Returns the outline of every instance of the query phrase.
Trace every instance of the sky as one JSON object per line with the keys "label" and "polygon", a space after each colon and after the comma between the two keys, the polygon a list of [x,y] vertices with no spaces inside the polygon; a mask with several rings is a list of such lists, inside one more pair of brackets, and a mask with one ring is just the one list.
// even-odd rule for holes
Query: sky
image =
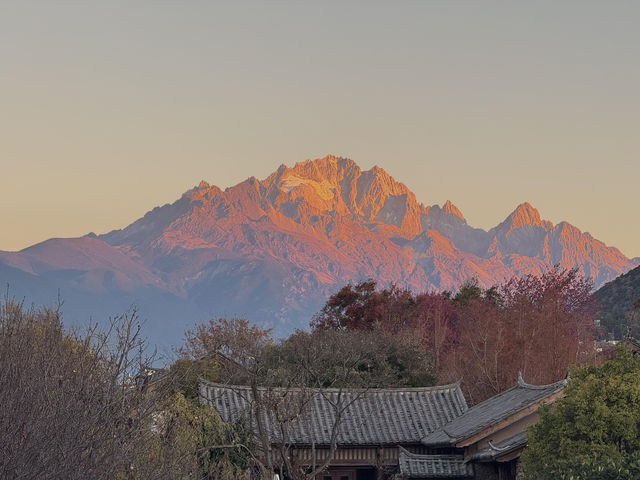
{"label": "sky", "polygon": [[224,189],[252,176],[263,179],[278,167],[331,154],[351,158],[365,170],[377,164],[414,191],[418,200],[428,205],[453,201],[473,226],[488,229],[503,220],[520,203],[528,201],[553,223],[566,220],[631,257],[640,256],[639,190],[640,166],[640,2],[543,1],[529,2],[457,1],[353,2],[66,1],[1,1],[0,9],[0,250],[18,250],[51,237],[70,237],[122,228],[154,207],[172,202],[203,179]]}

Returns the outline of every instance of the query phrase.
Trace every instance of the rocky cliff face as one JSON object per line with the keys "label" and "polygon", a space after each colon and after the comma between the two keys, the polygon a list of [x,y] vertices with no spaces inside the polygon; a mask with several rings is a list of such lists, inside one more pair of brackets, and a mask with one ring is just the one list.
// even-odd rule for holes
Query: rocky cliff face
{"label": "rocky cliff face", "polygon": [[[300,163],[291,168],[283,165],[262,181],[252,178],[224,190],[203,181],[172,204],[156,208],[128,227],[94,238],[59,240],[55,251],[42,245],[16,253],[0,253],[0,262],[33,275],[73,268],[92,278],[92,290],[133,291],[137,288],[151,288],[180,298],[207,315],[244,315],[258,321],[287,323],[287,329],[304,325],[330,294],[347,282],[373,278],[384,284],[391,281],[418,290],[455,289],[474,276],[485,288],[516,274],[538,273],[554,263],[568,268],[578,267],[599,286],[636,265],[619,252],[565,222],[555,225],[541,219],[539,212],[527,203],[520,205],[505,221],[488,231],[469,227],[461,211],[448,200],[444,205],[426,206],[418,202],[413,192],[378,167],[363,171],[350,159],[330,156]],[[76,277],[76,287],[82,287],[82,277]],[[87,257],[84,264],[78,264],[78,257]]]}

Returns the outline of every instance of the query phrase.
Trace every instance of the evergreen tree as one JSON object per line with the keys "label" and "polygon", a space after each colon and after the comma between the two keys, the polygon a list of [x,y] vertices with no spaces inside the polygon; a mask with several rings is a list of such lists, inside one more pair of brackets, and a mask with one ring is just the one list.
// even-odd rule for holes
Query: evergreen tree
{"label": "evergreen tree", "polygon": [[574,369],[564,398],[541,410],[540,420],[528,429],[528,446],[521,458],[528,478],[539,480],[564,479],[582,480],[601,479],[640,479],[640,358],[634,355],[625,347],[618,347],[614,358],[600,367],[588,366]]}

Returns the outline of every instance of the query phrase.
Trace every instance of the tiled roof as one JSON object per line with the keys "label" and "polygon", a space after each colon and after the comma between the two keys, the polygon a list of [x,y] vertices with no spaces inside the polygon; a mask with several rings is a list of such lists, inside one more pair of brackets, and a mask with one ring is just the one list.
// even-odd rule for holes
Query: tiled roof
{"label": "tiled roof", "polygon": [[562,390],[567,385],[567,379],[548,385],[537,386],[526,384],[519,375],[517,385],[474,406],[445,426],[427,435],[422,439],[422,443],[428,446],[435,446],[454,445],[463,440],[470,437],[501,420],[506,418]]}
{"label": "tiled roof", "polygon": [[[338,445],[373,445],[407,443],[417,443],[425,436],[467,411],[467,405],[458,383],[444,386],[416,388],[374,389],[364,390],[342,389],[306,390],[260,389],[260,394],[296,402],[296,393],[305,398],[304,413],[288,423],[287,433],[287,443],[302,445],[314,443],[318,445],[329,445],[336,412],[334,405],[349,405],[343,413],[338,432]],[[247,416],[255,405],[251,388],[244,386],[230,386],[200,381],[200,397],[204,402],[218,410],[224,421],[231,422]],[[283,435],[275,415],[266,413],[263,408],[262,423],[268,427],[271,443],[279,443]],[[250,415],[250,421],[254,423],[254,415]]]}
{"label": "tiled roof", "polygon": [[466,462],[477,460],[491,460],[508,454],[527,445],[526,432],[522,431],[513,436],[495,444],[489,441],[489,446],[472,454],[465,459]]}
{"label": "tiled roof", "polygon": [[465,462],[462,455],[424,455],[411,453],[399,446],[399,461],[400,473],[402,477],[410,479],[449,478],[467,478],[473,476],[473,468],[471,464]]}
{"label": "tiled roof", "polygon": [[625,336],[621,343],[622,343],[626,344],[633,353],[637,353],[640,352],[640,341],[639,341],[634,338],[630,336]]}

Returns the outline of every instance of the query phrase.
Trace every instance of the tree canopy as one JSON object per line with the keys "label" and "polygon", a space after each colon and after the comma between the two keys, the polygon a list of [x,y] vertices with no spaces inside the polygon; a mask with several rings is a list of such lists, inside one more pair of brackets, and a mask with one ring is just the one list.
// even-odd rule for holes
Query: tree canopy
{"label": "tree canopy", "polygon": [[325,305],[313,319],[311,325],[314,330],[367,331],[378,329],[391,337],[402,335],[413,337],[431,356],[433,368],[439,382],[446,383],[462,379],[462,387],[470,403],[477,403],[514,385],[519,370],[530,383],[546,384],[563,379],[569,365],[588,362],[593,358],[594,318],[595,312],[591,282],[583,278],[576,269],[567,270],[555,267],[538,276],[532,275],[514,278],[500,285],[483,290],[474,279],[462,286],[458,292],[428,293],[417,294],[394,285],[378,289],[374,280],[346,286],[330,297]]}
{"label": "tree canopy", "polygon": [[570,383],[565,391],[565,396],[551,406],[541,410],[539,421],[528,429],[528,446],[523,455],[523,464],[529,478],[540,480],[563,479],[585,480],[598,479],[636,479],[640,477],[640,357],[633,355],[625,346],[618,346],[614,358],[599,366],[584,366],[572,370]]}

